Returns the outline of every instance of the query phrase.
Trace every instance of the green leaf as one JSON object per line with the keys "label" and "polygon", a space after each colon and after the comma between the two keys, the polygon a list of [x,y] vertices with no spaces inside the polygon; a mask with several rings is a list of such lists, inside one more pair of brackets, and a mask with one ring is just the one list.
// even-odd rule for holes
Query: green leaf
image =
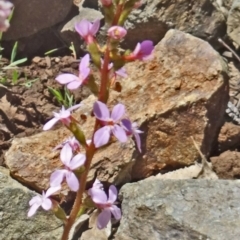
{"label": "green leaf", "polygon": [[13,62],[10,62],[12,63],[5,68],[3,69],[6,69],[8,67],[13,67],[23,63],[27,61],[27,58],[22,58],[24,59],[17,60]]}
{"label": "green leaf", "polygon": [[59,103],[63,103],[64,99],[60,91],[56,89],[49,87],[48,86],[49,91],[54,95]]}
{"label": "green leaf", "polygon": [[15,59],[17,51],[18,44],[17,40],[14,45],[12,50],[11,55],[10,63],[13,63]]}
{"label": "green leaf", "polygon": [[17,70],[14,70],[12,76],[12,83],[15,85],[17,82],[19,75]]}
{"label": "green leaf", "polygon": [[44,53],[44,55],[48,55],[52,53],[57,51],[58,50],[60,49],[58,48],[54,48],[56,49],[53,49]]}

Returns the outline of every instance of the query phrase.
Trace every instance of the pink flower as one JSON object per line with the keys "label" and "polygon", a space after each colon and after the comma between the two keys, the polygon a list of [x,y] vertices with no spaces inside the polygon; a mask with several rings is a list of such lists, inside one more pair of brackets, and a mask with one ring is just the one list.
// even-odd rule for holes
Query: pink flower
{"label": "pink flower", "polygon": [[67,144],[71,147],[74,152],[77,151],[81,150],[80,149],[80,144],[76,138],[75,137],[71,137],[67,139],[67,140],[60,144],[56,146],[53,150],[56,150],[61,149]]}
{"label": "pink flower", "polygon": [[91,197],[92,193],[92,189],[99,189],[104,190],[103,188],[103,184],[96,178],[93,184],[92,188],[91,187],[88,191],[88,193]]}
{"label": "pink flower", "polygon": [[77,89],[79,87],[83,84],[84,84],[88,77],[90,73],[89,62],[90,64],[90,56],[91,55],[87,54],[81,59],[81,61],[79,65],[79,76],[76,76],[73,74],[68,73],[59,75],[56,79],[60,84],[66,84],[68,89],[71,90]]}
{"label": "pink flower", "polygon": [[88,44],[94,42],[94,38],[100,27],[100,20],[97,20],[92,23],[86,20],[82,20],[81,22],[76,24],[75,27],[75,29],[86,42]]}
{"label": "pink flower", "polygon": [[127,135],[133,135],[135,137],[137,145],[139,152],[141,152],[141,140],[139,134],[143,133],[143,131],[139,130],[136,122],[133,122],[133,123],[128,119],[122,119],[122,121],[121,121],[123,125],[123,126],[127,132]]}
{"label": "pink flower", "polygon": [[113,26],[109,28],[108,33],[108,34],[112,39],[117,40],[122,40],[125,36],[127,33],[126,29],[120,26]]}
{"label": "pink flower", "polygon": [[125,57],[126,60],[128,60],[132,61],[137,59],[142,60],[148,60],[152,58],[152,54],[154,47],[153,42],[148,40],[146,40],[141,43],[138,43],[134,50],[130,55],[126,56]]}
{"label": "pink flower", "polygon": [[78,154],[73,157],[73,155],[71,147],[67,144],[62,148],[60,155],[60,158],[65,167],[65,169],[57,170],[51,174],[50,181],[50,185],[51,187],[55,187],[61,185],[62,182],[65,178],[69,188],[73,191],[77,191],[79,188],[79,182],[73,171],[74,170],[80,167],[85,163],[86,157],[84,154]]}
{"label": "pink flower", "polygon": [[125,130],[117,124],[120,119],[124,116],[125,112],[125,106],[122,104],[118,104],[114,107],[112,111],[111,116],[109,110],[105,104],[99,101],[94,102],[93,112],[97,119],[99,119],[104,126],[96,131],[94,135],[94,143],[97,148],[98,148],[108,143],[111,134],[112,134],[121,142],[126,142],[127,140],[127,136]]}
{"label": "pink flower", "polygon": [[7,30],[9,26],[9,23],[8,18],[11,13],[13,5],[11,2],[7,1],[5,1],[1,0],[0,3],[0,31],[3,32]]}
{"label": "pink flower", "polygon": [[41,206],[43,209],[48,211],[49,210],[52,208],[52,202],[49,198],[52,194],[60,190],[61,188],[61,186],[56,186],[58,187],[50,187],[46,192],[46,194],[43,190],[42,195],[43,196],[36,196],[32,198],[29,202],[30,208],[28,212],[28,217],[30,217],[34,215],[39,207]]}
{"label": "pink flower", "polygon": [[108,199],[106,194],[102,189],[96,188],[92,188],[91,193],[91,198],[98,208],[102,210],[97,219],[97,227],[100,229],[102,229],[106,227],[108,223],[111,219],[111,215],[112,213],[114,217],[117,221],[118,220],[121,218],[121,210],[114,204],[117,198],[117,194],[118,194],[116,187],[113,185],[112,184],[109,188],[109,190]]}
{"label": "pink flower", "polygon": [[60,113],[53,112],[54,118],[53,118],[46,123],[43,127],[43,130],[48,130],[52,128],[58,121],[61,121],[63,124],[68,126],[70,124],[71,120],[71,111],[72,111],[80,107],[83,104],[78,104],[66,109],[63,105],[62,108],[59,112]]}
{"label": "pink flower", "polygon": [[110,6],[111,4],[112,6],[112,0],[100,0],[101,4],[106,7]]}

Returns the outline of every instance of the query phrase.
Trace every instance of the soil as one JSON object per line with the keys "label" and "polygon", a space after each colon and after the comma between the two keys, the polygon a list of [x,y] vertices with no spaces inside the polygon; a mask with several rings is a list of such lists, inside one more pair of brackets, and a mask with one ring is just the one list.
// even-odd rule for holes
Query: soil
{"label": "soil", "polygon": [[[2,76],[7,76],[6,79],[2,79],[0,86],[0,165],[4,166],[4,160],[3,156],[5,151],[10,147],[11,141],[14,137],[23,137],[32,135],[42,131],[42,126],[46,121],[52,117],[52,112],[58,110],[61,105],[50,91],[48,87],[60,90],[63,95],[65,93],[64,89],[55,79],[58,74],[65,72],[77,74],[78,72],[78,61],[71,56],[57,57],[48,57],[34,57],[29,65],[7,70],[2,73]],[[72,92],[74,99],[74,103],[79,103],[84,98],[88,96],[89,92],[87,88],[83,88]],[[1,68],[8,65],[9,61],[6,59],[1,59]],[[18,77],[16,81],[13,81],[14,70],[16,71]]]}

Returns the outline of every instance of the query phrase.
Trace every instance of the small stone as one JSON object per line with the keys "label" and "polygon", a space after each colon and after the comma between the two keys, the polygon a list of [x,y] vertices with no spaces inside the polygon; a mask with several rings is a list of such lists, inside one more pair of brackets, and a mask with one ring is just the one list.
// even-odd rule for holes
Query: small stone
{"label": "small stone", "polygon": [[39,63],[40,62],[42,58],[37,56],[33,58],[32,61],[34,63]]}

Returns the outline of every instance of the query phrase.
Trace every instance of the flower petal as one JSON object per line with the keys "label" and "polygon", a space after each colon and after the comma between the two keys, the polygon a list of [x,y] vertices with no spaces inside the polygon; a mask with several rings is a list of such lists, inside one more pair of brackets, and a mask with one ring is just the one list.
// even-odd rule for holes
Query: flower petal
{"label": "flower petal", "polygon": [[100,26],[100,19],[96,19],[98,20],[94,21],[90,29],[90,32],[93,37],[98,31]]}
{"label": "flower petal", "polygon": [[94,115],[100,120],[105,121],[109,120],[110,114],[109,110],[106,105],[106,104],[103,103],[99,101],[96,101],[94,104],[93,109]]}
{"label": "flower petal", "polygon": [[102,189],[98,188],[91,188],[91,197],[94,203],[99,204],[106,204],[107,202],[107,196],[106,194]]}
{"label": "flower petal", "polygon": [[29,201],[29,205],[32,206],[32,205],[37,203],[37,205],[38,203],[40,207],[42,200],[43,199],[39,196],[35,196]]}
{"label": "flower petal", "polygon": [[136,132],[134,132],[134,135],[138,149],[141,154],[141,140],[139,134]]}
{"label": "flower petal", "polygon": [[56,117],[53,118],[46,123],[43,127],[44,132],[45,131],[51,129],[59,120],[59,118],[54,118]]}
{"label": "flower petal", "polygon": [[110,127],[106,126],[104,127],[103,127],[97,130],[94,135],[94,143],[96,148],[98,148],[108,143],[108,142],[110,138]]}
{"label": "flower petal", "polygon": [[78,79],[67,84],[67,88],[70,90],[74,90],[78,88],[82,85],[82,81],[78,78]]}
{"label": "flower petal", "polygon": [[70,162],[68,167],[72,170],[76,169],[84,164],[86,160],[86,158],[85,154],[80,154],[80,153],[78,154],[72,158],[72,160]]}
{"label": "flower petal", "polygon": [[112,130],[113,135],[121,142],[126,142],[128,138],[127,137],[125,130],[121,127],[119,125],[115,124]]}
{"label": "flower petal", "polygon": [[28,217],[32,217],[36,212],[37,210],[40,206],[41,205],[36,203],[32,205],[29,210],[27,215]]}
{"label": "flower petal", "polygon": [[81,72],[85,70],[87,68],[89,68],[90,56],[91,55],[87,54],[81,59],[79,66],[79,72]]}
{"label": "flower petal", "polygon": [[85,37],[89,34],[89,30],[91,26],[91,23],[88,21],[84,19],[85,20],[83,20],[79,23],[75,24],[75,29],[81,36],[82,37],[84,38]]}
{"label": "flower petal", "polygon": [[78,77],[72,74],[68,73],[64,74],[62,74],[58,76],[57,76],[55,80],[61,84],[66,84],[71,82],[74,81],[78,80]]}
{"label": "flower petal", "polygon": [[125,106],[122,104],[118,104],[114,106],[113,111],[112,109],[111,117],[114,121],[115,122],[116,122],[122,118],[125,113]]}
{"label": "flower petal", "polygon": [[122,119],[121,121],[123,126],[126,130],[128,132],[132,134],[132,124],[130,120],[128,119]]}
{"label": "flower petal", "polygon": [[89,75],[90,73],[90,68],[85,68],[87,69],[82,70],[80,75],[79,78],[82,82],[82,84],[83,84]]}
{"label": "flower petal", "polygon": [[65,166],[69,167],[70,161],[71,160],[73,155],[71,146],[69,144],[65,144],[62,149],[60,154],[60,158],[62,162]]}
{"label": "flower petal", "polygon": [[110,203],[114,203],[115,202],[117,198],[118,192],[115,186],[113,185],[112,184],[109,188],[109,193],[108,202]]}
{"label": "flower petal", "polygon": [[110,209],[105,209],[98,215],[97,222],[97,227],[100,229],[102,229],[106,227],[111,218],[111,213]]}
{"label": "flower petal", "polygon": [[68,185],[71,190],[76,192],[79,188],[79,182],[77,178],[73,172],[69,171],[66,175],[66,180]]}
{"label": "flower petal", "polygon": [[117,220],[121,219],[122,213],[121,215],[121,211],[117,206],[113,205],[110,207],[110,210],[116,220]]}
{"label": "flower petal", "polygon": [[45,196],[46,198],[50,196],[54,193],[60,190],[61,189],[61,185],[53,187],[51,187],[47,190]]}
{"label": "flower petal", "polygon": [[72,111],[77,109],[83,105],[84,104],[79,103],[81,104],[77,104],[67,109],[67,110],[71,112]]}
{"label": "flower petal", "polygon": [[41,205],[44,210],[50,210],[52,206],[52,201],[49,199],[48,198],[44,199],[44,200],[42,204],[43,205]]}
{"label": "flower petal", "polygon": [[57,170],[53,172],[50,177],[50,186],[52,187],[56,187],[60,185],[61,185],[62,182],[65,176],[66,172],[66,170]]}

